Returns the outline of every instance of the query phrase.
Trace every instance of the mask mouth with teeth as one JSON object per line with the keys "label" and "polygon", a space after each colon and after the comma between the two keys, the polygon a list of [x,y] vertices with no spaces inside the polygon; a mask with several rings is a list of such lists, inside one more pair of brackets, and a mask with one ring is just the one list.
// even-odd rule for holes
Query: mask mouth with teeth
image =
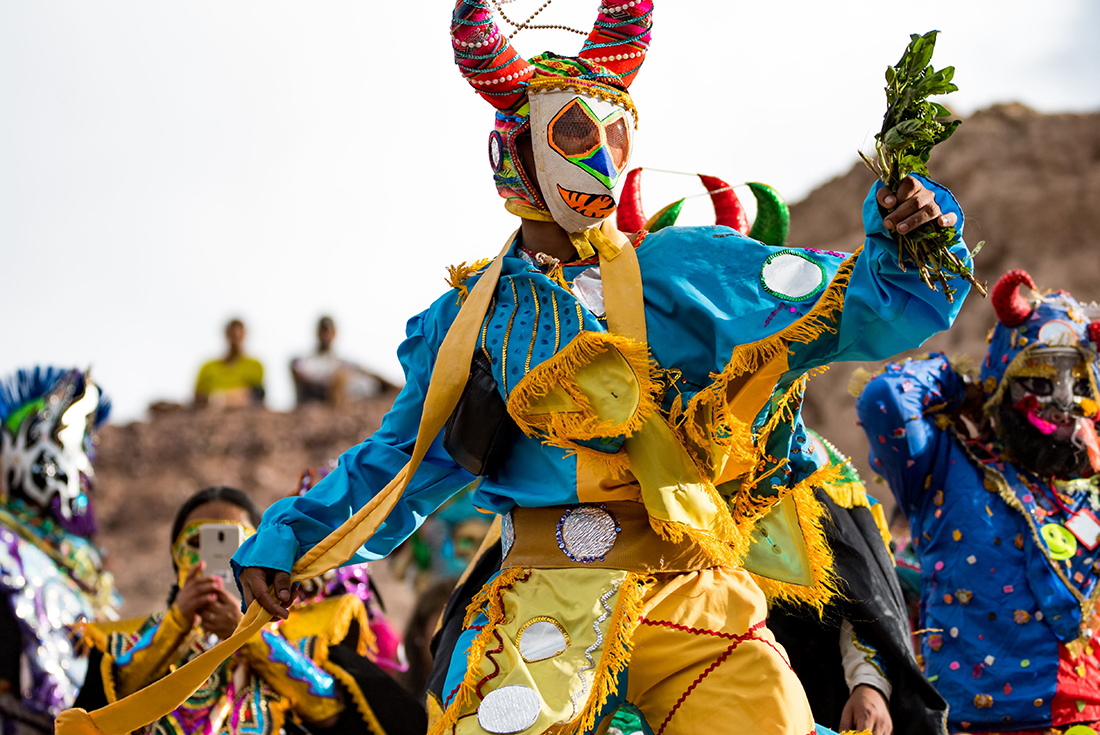
{"label": "mask mouth with teeth", "polygon": [[[555,222],[571,234],[583,233],[605,221],[616,209],[615,186],[627,167],[638,115],[627,91],[643,61],[649,43],[653,0],[602,4],[596,21],[578,57],[566,57],[547,52],[524,61],[497,27],[488,0],[457,0],[452,19],[452,41],[457,65],[475,90],[497,109],[495,127],[490,136],[488,150],[496,186],[509,211],[524,218]],[[533,150],[534,172],[523,167],[517,141],[529,134]]]}
{"label": "mask mouth with teeth", "polygon": [[0,502],[21,505],[40,515],[51,516],[69,533],[87,537],[96,533],[96,521],[91,497],[94,484],[94,431],[106,418],[111,405],[86,372],[53,368],[37,368],[18,372],[0,385]]}
{"label": "mask mouth with teeth", "polygon": [[[994,287],[992,298],[999,320],[990,335],[990,348],[981,370],[982,386],[987,395],[986,411],[992,417],[995,431],[1013,459],[1037,474],[1062,478],[1087,477],[1100,472],[1100,444],[1095,425],[1100,415],[1100,376],[1097,343],[1100,338],[1100,305],[1079,303],[1068,292],[1036,293],[1034,282],[1026,272],[1017,270],[1004,275]],[[1021,285],[1034,291],[1029,299],[1020,294]]]}

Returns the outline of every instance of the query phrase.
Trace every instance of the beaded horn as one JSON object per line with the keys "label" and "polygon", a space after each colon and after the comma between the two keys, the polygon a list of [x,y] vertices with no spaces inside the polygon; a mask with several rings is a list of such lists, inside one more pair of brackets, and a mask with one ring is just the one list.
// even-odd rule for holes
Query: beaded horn
{"label": "beaded horn", "polygon": [[1037,287],[1030,275],[1024,270],[1017,269],[1009,271],[998,280],[992,291],[992,303],[999,320],[1007,327],[1016,327],[1022,324],[1030,317],[1032,310],[1030,303],[1017,291],[1021,285],[1025,285],[1033,290]]}
{"label": "beaded horn", "polygon": [[[534,67],[520,56],[497,26],[489,0],[457,0],[452,14],[451,35],[455,60],[462,74],[476,91],[498,110],[513,111],[521,107],[526,97],[526,84],[534,74]],[[627,88],[640,68],[649,44],[653,5],[652,0],[630,0],[619,5],[601,5],[597,19],[578,57],[599,64],[619,77]]]}
{"label": "beaded horn", "polygon": [[625,86],[629,87],[641,66],[650,42],[652,22],[653,0],[604,0],[592,30],[586,40],[578,57],[597,63],[617,75]]}
{"label": "beaded horn", "polygon": [[516,52],[494,21],[492,8],[486,0],[457,0],[452,17],[451,34],[455,60],[462,74],[479,94],[497,109],[505,111],[517,109],[525,99],[525,84],[533,75],[533,67]]}

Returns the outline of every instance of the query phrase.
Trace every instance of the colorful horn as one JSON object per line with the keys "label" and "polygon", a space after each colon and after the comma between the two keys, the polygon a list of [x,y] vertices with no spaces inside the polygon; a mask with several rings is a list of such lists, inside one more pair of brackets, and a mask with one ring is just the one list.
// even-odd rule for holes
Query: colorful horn
{"label": "colorful horn", "polygon": [[599,64],[618,76],[625,86],[629,87],[644,61],[651,35],[653,0],[602,0],[599,13],[592,30],[586,40],[579,57]]}
{"label": "colorful horn", "polygon": [[1034,290],[1036,286],[1030,275],[1025,271],[1017,269],[1006,273],[998,280],[992,291],[992,303],[999,320],[1007,327],[1014,328],[1024,323],[1032,313],[1032,306],[1018,291],[1019,286],[1025,285]]}
{"label": "colorful horn", "polygon": [[775,189],[762,183],[754,182],[747,184],[753,194],[757,204],[757,213],[748,236],[767,245],[781,247],[785,245],[789,230],[790,216],[789,209],[785,202]]}
{"label": "colorful horn", "polygon": [[617,228],[623,232],[637,232],[642,230],[646,221],[642,204],[640,184],[642,168],[638,167],[628,172],[626,176],[616,212],[616,219]]}
{"label": "colorful horn", "polygon": [[462,74],[479,94],[499,110],[511,110],[521,106],[526,94],[524,83],[533,76],[533,67],[517,53],[495,23],[492,10],[487,0],[457,0],[452,16],[451,33],[455,60]]}
{"label": "colorful horn", "polygon": [[716,177],[699,174],[700,179],[710,195],[716,213],[716,224],[730,227],[744,234],[750,230],[746,214],[738,198],[729,184]]}

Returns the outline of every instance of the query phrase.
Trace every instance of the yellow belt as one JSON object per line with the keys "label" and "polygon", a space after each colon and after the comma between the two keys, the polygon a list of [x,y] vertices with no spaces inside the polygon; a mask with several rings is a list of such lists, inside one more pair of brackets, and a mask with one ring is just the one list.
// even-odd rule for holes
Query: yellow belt
{"label": "yellow belt", "polygon": [[684,534],[680,541],[671,541],[661,537],[652,529],[645,506],[638,502],[622,501],[574,506],[557,506],[538,508],[515,508],[511,513],[512,534],[505,532],[503,540],[507,552],[501,567],[522,567],[548,569],[585,567],[614,569],[638,573],[685,572],[717,567],[722,565]]}

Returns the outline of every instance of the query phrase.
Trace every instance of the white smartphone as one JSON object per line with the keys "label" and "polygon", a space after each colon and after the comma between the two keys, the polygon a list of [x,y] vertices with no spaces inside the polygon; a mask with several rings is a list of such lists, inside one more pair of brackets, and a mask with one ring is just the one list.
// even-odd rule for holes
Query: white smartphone
{"label": "white smartphone", "polygon": [[220,577],[228,590],[235,589],[234,577],[230,563],[230,559],[243,542],[243,529],[237,525],[211,523],[199,526],[200,560],[205,562],[205,575]]}

